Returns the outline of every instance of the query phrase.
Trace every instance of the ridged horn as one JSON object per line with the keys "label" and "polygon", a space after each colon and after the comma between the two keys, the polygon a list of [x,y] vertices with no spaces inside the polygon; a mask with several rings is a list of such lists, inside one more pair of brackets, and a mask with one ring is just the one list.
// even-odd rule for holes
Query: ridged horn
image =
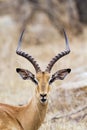
{"label": "ridged horn", "polygon": [[66,47],[65,51],[62,52],[58,54],[53,58],[52,59],[47,66],[46,70],[45,71],[49,72],[49,74],[54,64],[61,58],[66,55],[70,53],[70,51],[68,39],[67,35],[64,29],[63,30],[63,31],[65,39]]}
{"label": "ridged horn", "polygon": [[34,67],[36,71],[36,73],[40,72],[41,70],[38,64],[32,56],[22,51],[21,51],[20,47],[21,47],[23,35],[25,31],[25,29],[24,29],[21,34],[18,42],[18,46],[16,52],[17,54],[25,58],[29,61],[31,62]]}

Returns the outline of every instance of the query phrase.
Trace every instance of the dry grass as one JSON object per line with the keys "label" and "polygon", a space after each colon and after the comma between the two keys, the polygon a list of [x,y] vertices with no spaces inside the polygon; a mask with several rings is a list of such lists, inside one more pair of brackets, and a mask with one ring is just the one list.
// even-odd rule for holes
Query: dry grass
{"label": "dry grass", "polygon": [[[52,71],[53,73],[56,70],[64,68],[68,68],[68,67],[72,69],[72,73],[63,81],[58,81],[53,84],[51,88],[51,90],[49,102],[49,106],[47,114],[45,121],[41,127],[40,130],[86,130],[87,128],[87,115],[83,118],[82,118],[84,114],[87,114],[87,110],[81,112],[67,118],[66,117],[56,120],[52,121],[50,120],[56,113],[59,115],[63,115],[78,110],[82,107],[86,105],[87,105],[87,52],[87,41],[86,36],[87,32],[87,28],[84,28],[84,33],[80,36],[76,37],[69,35],[69,32],[68,32],[71,50],[71,54],[65,57],[58,62],[57,62]],[[15,52],[19,35],[19,33],[17,29],[16,28],[16,24],[10,21],[10,24],[6,23],[6,19],[3,21],[1,18],[0,27],[0,59],[0,102],[2,102],[15,105],[22,104],[26,103],[32,95],[34,91],[34,85],[30,82],[32,81],[22,81],[18,76],[15,71],[16,67],[20,67],[29,69],[30,70],[34,71],[33,67],[24,59],[16,55]],[[42,69],[44,70],[44,69],[48,63],[49,60],[56,54],[62,50],[63,50],[64,46],[64,39],[58,34],[56,32],[52,27],[50,30],[46,27],[41,26],[43,25],[37,25],[41,27],[39,32],[38,29],[34,31],[34,26],[32,27],[28,27],[28,28],[25,34],[24,42],[26,42],[23,46],[24,50],[25,50],[34,56],[38,61]]]}

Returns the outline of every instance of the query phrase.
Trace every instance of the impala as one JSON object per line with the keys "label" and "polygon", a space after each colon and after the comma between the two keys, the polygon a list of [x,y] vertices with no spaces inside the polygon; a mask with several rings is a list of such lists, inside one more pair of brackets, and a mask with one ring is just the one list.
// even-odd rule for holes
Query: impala
{"label": "impala", "polygon": [[36,84],[36,86],[34,96],[33,96],[28,104],[21,106],[13,106],[5,104],[0,103],[0,130],[38,130],[38,129],[41,125],[45,117],[47,109],[48,104],[48,100],[50,88],[50,86],[54,81],[59,79],[62,80],[66,77],[66,75],[70,73],[71,69],[63,69],[56,72],[52,75],[50,73],[54,64],[61,58],[66,55],[69,54],[70,50],[67,36],[64,30],[64,34],[66,43],[66,47],[65,51],[62,52],[58,54],[53,58],[52,59],[47,66],[45,70],[46,71],[41,71],[41,69],[38,64],[32,56],[22,51],[21,51],[20,47],[22,42],[22,38],[24,33],[24,30],[23,30],[19,39],[18,46],[16,52],[19,55],[25,58],[30,62],[31,62],[34,67],[36,71],[36,75],[35,75],[31,72],[30,71],[25,69],[19,68],[16,69],[17,73],[23,78],[21,79],[28,80],[28,79],[30,80]]}

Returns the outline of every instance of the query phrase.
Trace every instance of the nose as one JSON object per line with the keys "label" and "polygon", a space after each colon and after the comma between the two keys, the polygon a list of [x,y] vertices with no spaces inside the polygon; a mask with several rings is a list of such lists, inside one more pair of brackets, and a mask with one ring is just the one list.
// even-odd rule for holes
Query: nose
{"label": "nose", "polygon": [[41,103],[42,101],[43,103],[46,102],[47,98],[46,99],[47,95],[48,94],[40,94],[41,99]]}

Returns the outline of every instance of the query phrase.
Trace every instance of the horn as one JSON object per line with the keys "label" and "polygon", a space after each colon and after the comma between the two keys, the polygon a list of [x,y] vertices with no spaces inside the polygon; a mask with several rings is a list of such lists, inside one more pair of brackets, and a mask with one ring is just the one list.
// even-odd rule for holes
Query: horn
{"label": "horn", "polygon": [[46,70],[45,71],[49,72],[49,74],[54,64],[61,58],[66,55],[70,53],[70,51],[68,39],[67,35],[64,29],[63,30],[63,31],[65,39],[66,47],[65,51],[62,52],[58,54],[53,58],[52,59],[47,66]]}
{"label": "horn", "polygon": [[31,62],[34,67],[36,71],[36,73],[40,72],[41,70],[38,64],[32,56],[22,51],[21,51],[20,47],[21,47],[23,35],[25,31],[25,30],[24,28],[21,34],[18,42],[18,46],[16,52],[17,54],[25,58],[29,61]]}

